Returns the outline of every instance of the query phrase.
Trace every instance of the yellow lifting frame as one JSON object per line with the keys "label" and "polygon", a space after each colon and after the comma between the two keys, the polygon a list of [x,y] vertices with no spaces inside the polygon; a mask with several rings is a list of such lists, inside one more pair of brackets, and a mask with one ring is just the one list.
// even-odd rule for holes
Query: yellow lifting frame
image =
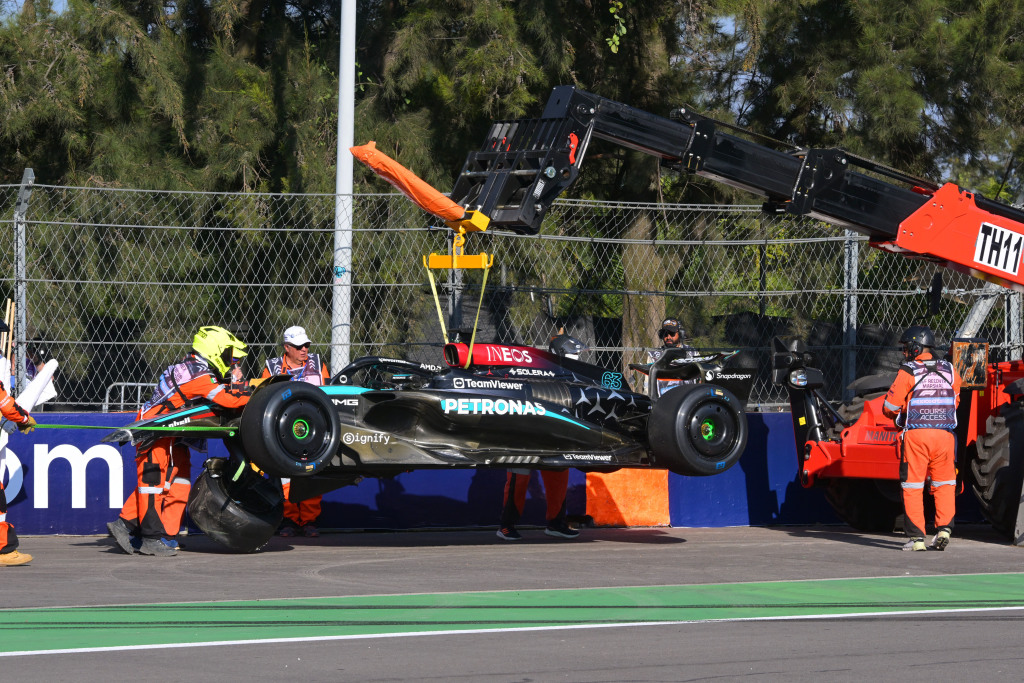
{"label": "yellow lifting frame", "polygon": [[484,252],[477,254],[465,254],[464,250],[467,232],[485,231],[489,222],[489,217],[477,211],[468,211],[460,221],[445,221],[456,232],[451,256],[432,253],[423,257],[423,264],[427,271],[444,340],[447,345],[448,338],[436,284],[432,269],[483,269],[484,272],[478,306],[465,367],[468,368],[472,358],[472,354],[488,273],[493,264],[494,257]]}

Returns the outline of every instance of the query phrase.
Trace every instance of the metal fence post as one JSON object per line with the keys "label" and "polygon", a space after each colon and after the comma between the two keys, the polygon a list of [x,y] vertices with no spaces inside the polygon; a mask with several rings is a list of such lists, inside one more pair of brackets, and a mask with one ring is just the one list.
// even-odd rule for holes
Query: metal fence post
{"label": "metal fence post", "polygon": [[848,402],[853,396],[846,387],[856,379],[857,327],[857,297],[859,262],[859,247],[856,232],[848,229],[845,232],[846,239],[844,243],[844,299],[842,384],[843,400]]}
{"label": "metal fence post", "polygon": [[1019,359],[1024,351],[1024,342],[1022,342],[1022,326],[1024,322],[1022,318],[1022,292],[1008,291],[1006,304],[1007,318],[1006,330],[1007,360]]}
{"label": "metal fence post", "polygon": [[331,357],[330,362],[332,371],[339,371],[350,363],[352,286],[354,282],[352,270],[354,196],[338,194],[336,200],[333,258],[333,278],[331,320]]}
{"label": "metal fence post", "polygon": [[340,11],[338,116],[337,135],[333,277],[331,316],[331,367],[336,372],[347,366],[350,360],[352,287],[353,283],[352,265],[354,200],[353,189],[353,156],[347,152],[354,142],[355,45],[356,0],[342,0]]}
{"label": "metal fence post", "polygon": [[12,395],[24,388],[26,376],[25,356],[26,354],[25,341],[27,337],[27,318],[26,311],[27,289],[27,229],[26,218],[34,181],[34,172],[32,168],[25,168],[14,211],[15,247],[15,280],[14,284],[16,312],[14,327],[10,333],[15,343],[12,361],[16,378],[15,385],[12,389]]}
{"label": "metal fence post", "polygon": [[[449,302],[449,316],[448,329],[453,341],[456,337],[452,330],[461,330],[463,323],[462,301],[464,284],[463,277],[464,275],[462,269],[451,269],[449,273],[448,283],[450,295]],[[449,240],[449,252],[454,258],[455,252],[455,237],[454,233]],[[468,342],[469,341],[460,339],[460,341]]]}

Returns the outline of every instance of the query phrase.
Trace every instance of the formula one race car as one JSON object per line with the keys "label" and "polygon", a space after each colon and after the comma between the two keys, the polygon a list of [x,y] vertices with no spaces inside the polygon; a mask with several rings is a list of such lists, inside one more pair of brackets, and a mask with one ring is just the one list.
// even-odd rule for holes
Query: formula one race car
{"label": "formula one race car", "polygon": [[[631,391],[623,374],[532,347],[478,344],[450,343],[444,347],[445,367],[371,356],[357,359],[322,386],[290,381],[283,375],[259,387],[241,413],[202,403],[129,425],[104,439],[138,444],[154,438],[151,427],[179,427],[183,438],[222,438],[231,457],[210,460],[194,486],[188,507],[192,520],[206,533],[234,550],[254,551],[269,541],[281,519],[282,499],[279,477],[291,477],[291,496],[297,501],[372,477],[386,477],[421,468],[567,468],[607,472],[622,468],[662,468],[682,475],[703,476],[725,472],[738,460],[746,446],[748,430],[744,411],[754,373],[739,367],[723,371],[732,358],[718,354],[689,359],[670,350],[650,366],[631,366],[650,376],[650,395]],[[658,395],[666,380],[679,380],[681,385]],[[721,383],[704,383],[723,376]]]}

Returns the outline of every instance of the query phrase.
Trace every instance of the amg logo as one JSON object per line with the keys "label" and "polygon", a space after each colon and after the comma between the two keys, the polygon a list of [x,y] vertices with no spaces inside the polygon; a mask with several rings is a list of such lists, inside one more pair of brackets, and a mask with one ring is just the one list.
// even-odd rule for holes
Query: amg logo
{"label": "amg logo", "polygon": [[334,398],[331,402],[335,405],[339,405],[353,407],[358,405],[358,400],[353,398],[345,399],[338,399]]}

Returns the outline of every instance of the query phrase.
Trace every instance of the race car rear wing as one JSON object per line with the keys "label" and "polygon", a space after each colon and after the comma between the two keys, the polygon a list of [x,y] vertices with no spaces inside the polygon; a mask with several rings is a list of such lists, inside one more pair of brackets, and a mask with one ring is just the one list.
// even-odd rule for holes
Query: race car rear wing
{"label": "race car rear wing", "polygon": [[780,150],[737,135],[734,127],[679,108],[667,119],[569,86],[554,87],[541,118],[493,122],[480,149],[470,153],[450,196],[459,206],[488,215],[492,227],[536,235],[552,202],[577,179],[591,139],[597,138],[659,157],[667,165],[761,195],[768,211],[805,215],[855,230],[869,237],[873,246],[928,260],[1024,291],[1024,273],[1019,269],[1024,248],[1024,211],[975,195],[949,183],[941,186],[837,149]]}

